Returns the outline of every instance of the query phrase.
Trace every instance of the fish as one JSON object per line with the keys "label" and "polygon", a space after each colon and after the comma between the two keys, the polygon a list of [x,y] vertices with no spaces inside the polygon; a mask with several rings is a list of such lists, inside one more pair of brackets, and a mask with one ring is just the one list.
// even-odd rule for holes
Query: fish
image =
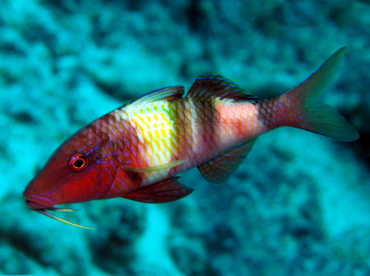
{"label": "fish", "polygon": [[245,159],[261,134],[280,127],[287,126],[301,129],[342,141],[355,141],[359,136],[357,130],[335,109],[320,101],[321,95],[333,81],[340,67],[346,47],[337,51],[303,82],[283,95],[269,99],[262,99],[244,90],[230,80],[218,74],[208,73],[199,76],[186,94],[183,86],[171,86],[149,92],[97,119],[81,129],[61,144],[51,156],[44,167],[27,186],[23,194],[29,208],[58,221],[82,228],[93,229],[64,220],[48,211],[73,211],[73,209],[54,207],[61,204],[67,204],[120,197],[146,203],[163,203],[178,200],[192,193],[193,189],[180,182],[178,175],[196,166],[206,181],[217,184],[224,183]]}

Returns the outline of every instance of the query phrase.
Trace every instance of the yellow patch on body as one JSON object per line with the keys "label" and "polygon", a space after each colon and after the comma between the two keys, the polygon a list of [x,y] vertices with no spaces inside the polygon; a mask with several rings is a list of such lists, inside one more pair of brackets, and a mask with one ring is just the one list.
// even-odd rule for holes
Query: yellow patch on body
{"label": "yellow patch on body", "polygon": [[[172,157],[177,154],[176,139],[176,135],[175,122],[173,122],[170,115],[171,109],[168,103],[161,102],[157,103],[149,103],[143,106],[140,106],[139,112],[135,112],[139,108],[136,106],[127,106],[124,108],[127,120],[131,121],[137,130],[137,135],[139,140],[144,146],[144,151],[146,152],[141,153],[145,158],[148,167],[152,166],[156,166],[168,163],[172,161]],[[158,171],[154,174],[160,174],[165,172]]]}

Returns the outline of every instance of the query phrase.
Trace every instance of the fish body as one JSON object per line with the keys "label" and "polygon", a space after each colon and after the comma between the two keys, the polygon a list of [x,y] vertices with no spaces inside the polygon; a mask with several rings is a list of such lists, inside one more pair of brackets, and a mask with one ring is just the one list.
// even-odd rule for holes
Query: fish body
{"label": "fish body", "polygon": [[30,183],[24,193],[27,203],[30,208],[60,221],[67,222],[47,212],[47,210],[71,210],[54,208],[60,204],[80,202],[98,199],[121,197],[143,202],[156,203],[174,201],[187,195],[194,190],[182,184],[177,175],[196,166],[208,181],[218,184],[223,183],[227,178],[247,156],[258,136],[270,130],[283,126],[296,127],[344,141],[351,141],[358,138],[358,133],[337,111],[319,101],[320,95],[333,80],[338,69],[344,52],[343,48],[335,53],[315,72],[305,81],[295,88],[279,97],[267,100],[263,100],[245,91],[229,80],[219,75],[207,74],[199,76],[186,95],[182,86],[168,87],[150,92],[96,120],[79,131],[63,143],[50,158],[45,167]]}

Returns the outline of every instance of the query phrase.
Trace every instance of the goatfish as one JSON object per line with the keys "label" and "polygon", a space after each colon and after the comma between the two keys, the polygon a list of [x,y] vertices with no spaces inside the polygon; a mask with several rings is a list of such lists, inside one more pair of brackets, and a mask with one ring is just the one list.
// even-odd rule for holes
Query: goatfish
{"label": "goatfish", "polygon": [[244,90],[234,83],[220,75],[209,73],[199,76],[185,95],[183,86],[171,86],[149,92],[88,124],[64,142],[52,155],[41,172],[30,182],[23,194],[29,208],[56,220],[78,227],[92,229],[65,220],[47,211],[72,211],[73,209],[57,208],[56,205],[119,197],[146,203],[161,203],[175,201],[188,195],[194,190],[180,182],[177,175],[196,166],[207,181],[217,184],[224,183],[243,161],[251,150],[259,135],[282,126],[295,127],[342,141],[352,141],[358,139],[359,134],[336,110],[320,101],[320,96],[333,80],[340,66],[345,50],[344,46],[336,52],[319,67],[310,77],[293,89],[281,96],[269,99],[261,99]]}

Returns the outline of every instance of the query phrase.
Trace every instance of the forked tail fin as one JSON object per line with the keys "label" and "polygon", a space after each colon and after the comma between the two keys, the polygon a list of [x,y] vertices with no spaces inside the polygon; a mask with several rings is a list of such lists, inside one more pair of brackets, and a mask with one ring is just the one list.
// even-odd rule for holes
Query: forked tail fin
{"label": "forked tail fin", "polygon": [[339,112],[333,108],[320,101],[320,97],[334,79],[339,68],[346,48],[342,47],[329,58],[307,79],[299,85],[276,100],[283,105],[284,113],[290,118],[287,118],[287,125],[299,128],[340,140],[345,141],[352,141],[358,139],[359,135],[356,129],[348,123],[344,117]]}

